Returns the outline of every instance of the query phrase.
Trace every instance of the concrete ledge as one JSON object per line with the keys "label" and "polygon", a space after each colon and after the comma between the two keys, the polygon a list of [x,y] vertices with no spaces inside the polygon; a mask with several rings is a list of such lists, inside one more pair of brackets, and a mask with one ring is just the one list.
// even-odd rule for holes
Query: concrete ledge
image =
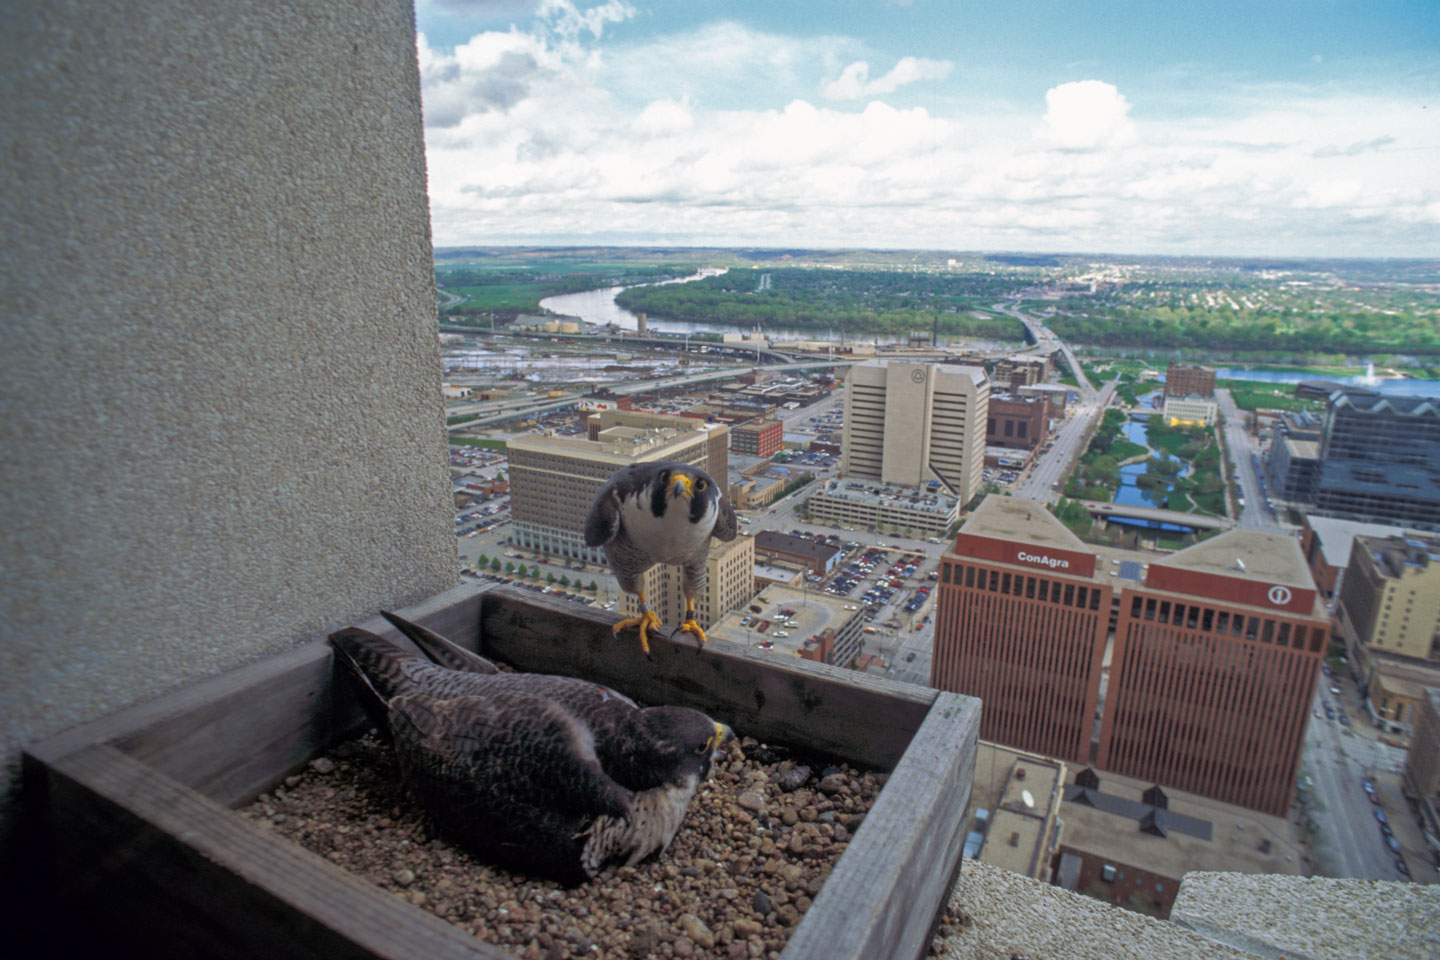
{"label": "concrete ledge", "polygon": [[967,860],[949,906],[950,914],[969,919],[940,941],[945,960],[1083,960],[1156,960],[1253,960],[1252,955],[1168,923],[1129,911],[974,860]]}
{"label": "concrete ledge", "polygon": [[1378,960],[1432,960],[1440,955],[1440,887],[1416,883],[1205,872],[1186,874],[1171,913],[1171,922],[1259,957],[1293,960],[1328,960],[1332,958],[1360,958]]}

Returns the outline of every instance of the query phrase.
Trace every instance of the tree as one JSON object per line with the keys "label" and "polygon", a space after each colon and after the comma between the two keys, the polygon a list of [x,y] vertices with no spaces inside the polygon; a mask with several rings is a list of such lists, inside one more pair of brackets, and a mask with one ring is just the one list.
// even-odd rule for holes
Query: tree
{"label": "tree", "polygon": [[540,572],[537,566],[532,565],[529,572],[529,576],[535,579],[539,579]]}
{"label": "tree", "polygon": [[562,574],[559,578],[559,582],[562,587],[568,587],[571,582],[568,575]]}
{"label": "tree", "polygon": [[516,571],[513,562],[507,561],[504,565],[504,569],[507,574],[512,574]]}
{"label": "tree", "polygon": [[500,559],[498,557],[492,559],[490,563],[490,569],[494,572],[500,572],[502,568]]}
{"label": "tree", "polygon": [[598,584],[593,579],[588,585],[588,590],[593,593],[598,592]]}
{"label": "tree", "polygon": [[547,572],[546,579],[549,584],[553,584],[556,583],[556,575],[552,572]]}

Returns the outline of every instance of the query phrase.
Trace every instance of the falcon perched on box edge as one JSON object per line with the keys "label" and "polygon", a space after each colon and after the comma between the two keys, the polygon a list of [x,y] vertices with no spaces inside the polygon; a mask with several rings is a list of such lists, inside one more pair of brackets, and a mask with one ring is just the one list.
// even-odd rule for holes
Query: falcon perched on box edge
{"label": "falcon perched on box edge", "polygon": [[386,612],[385,616],[422,649],[423,657],[368,631],[350,627],[330,635],[330,642],[365,690],[370,709],[382,708],[406,784],[430,816],[440,834],[483,859],[525,873],[549,877],[571,886],[594,877],[608,861],[623,860],[627,866],[668,848],[696,791],[732,731],[696,710],[670,706],[643,708],[610,688],[576,678],[496,671],[494,665],[425,629]]}
{"label": "falcon perched on box edge", "polygon": [[712,537],[728,543],[737,535],[737,520],[733,508],[709,474],[693,466],[670,460],[633,464],[619,470],[600,490],[585,521],[585,541],[588,546],[601,546],[622,590],[639,597],[640,617],[619,620],[613,628],[616,633],[629,626],[637,626],[642,649],[651,660],[647,632],[662,625],[658,616],[647,607],[641,581],[643,574],[656,563],[674,564],[683,569],[682,589],[686,604],[685,619],[676,632],[694,633],[701,649],[707,637],[695,618],[695,596],[704,589],[707,581],[706,557]]}

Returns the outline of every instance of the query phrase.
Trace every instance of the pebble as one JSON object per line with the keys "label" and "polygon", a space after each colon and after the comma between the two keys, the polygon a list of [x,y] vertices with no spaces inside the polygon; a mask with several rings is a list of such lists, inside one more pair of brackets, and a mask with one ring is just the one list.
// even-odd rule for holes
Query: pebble
{"label": "pebble", "polygon": [[737,805],[746,810],[757,812],[765,810],[766,806],[765,799],[762,794],[752,790],[749,790],[741,793],[736,800]]}
{"label": "pebble", "polygon": [[577,960],[581,958],[731,960],[778,957],[844,847],[821,833],[832,833],[838,842],[854,831],[878,793],[879,777],[842,768],[830,770],[851,793],[818,793],[810,767],[796,761],[787,749],[755,746],[749,761],[734,746],[701,789],[668,852],[641,865],[608,869],[594,881],[572,889],[490,867],[435,838],[425,816],[402,787],[393,750],[372,733],[318,759],[240,812],[275,835],[296,843],[491,944],[527,960]]}

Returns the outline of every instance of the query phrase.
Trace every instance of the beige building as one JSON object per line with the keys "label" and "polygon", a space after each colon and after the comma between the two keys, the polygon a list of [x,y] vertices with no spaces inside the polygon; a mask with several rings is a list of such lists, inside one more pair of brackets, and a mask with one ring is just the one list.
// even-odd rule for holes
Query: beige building
{"label": "beige building", "polygon": [[1355,536],[1337,596],[1335,619],[1345,640],[1353,671],[1358,675],[1372,721],[1391,732],[1407,737],[1413,730],[1426,686],[1440,686],[1440,537],[1409,532],[1402,536]]}
{"label": "beige building", "polygon": [[1197,396],[1173,397],[1166,395],[1162,414],[1167,426],[1186,425],[1210,426],[1215,422],[1217,414],[1217,404],[1212,400]]}
{"label": "beige building", "polygon": [[592,414],[588,421],[589,438],[536,435],[518,437],[507,442],[514,540],[519,546],[563,556],[603,563],[603,550],[584,546],[584,519],[601,486],[620,469],[633,463],[672,460],[700,467],[715,476],[724,477],[728,471],[728,428],[722,424],[709,424],[690,418],[635,411],[613,410]]}
{"label": "beige building", "polygon": [[827,481],[808,498],[806,508],[812,521],[853,528],[873,528],[881,532],[892,532],[904,537],[946,537],[958,521],[962,500],[942,492],[924,491],[849,479]]}
{"label": "beige building", "polygon": [[[866,637],[863,605],[815,591],[773,584],[767,586],[745,606],[720,618],[709,634],[735,642],[748,644],[778,655],[793,656],[842,667],[850,667],[862,653]],[[761,623],[767,624],[764,631],[757,629]]]}
{"label": "beige building", "polygon": [[1048,883],[1051,876],[1051,860],[1061,841],[1063,825],[1060,816],[1067,766],[1063,761],[982,740],[978,743],[971,796],[965,819],[968,826],[978,837],[967,836],[967,857]]}
{"label": "beige building", "polygon": [[918,487],[939,480],[962,504],[969,501],[981,487],[990,384],[982,368],[934,363],[874,360],[852,366],[846,382],[841,473],[847,477]]}
{"label": "beige building", "polygon": [[[732,542],[712,541],[707,557],[707,587],[696,599],[696,618],[702,629],[707,630],[728,611],[740,609],[754,595],[754,539],[747,536],[737,536]],[[686,604],[683,596],[681,567],[660,564],[647,571],[642,580],[648,608],[655,612],[669,629],[683,622]],[[627,617],[639,615],[638,597],[624,593],[621,608]]]}

